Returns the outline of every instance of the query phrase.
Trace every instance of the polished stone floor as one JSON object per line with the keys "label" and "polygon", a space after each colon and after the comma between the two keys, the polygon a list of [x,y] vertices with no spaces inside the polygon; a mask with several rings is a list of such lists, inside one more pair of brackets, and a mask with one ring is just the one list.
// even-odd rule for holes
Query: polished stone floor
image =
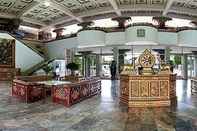
{"label": "polished stone floor", "polygon": [[119,104],[118,94],[119,86],[119,81],[102,80],[102,94],[95,96],[80,103],[76,104],[69,108],[65,108],[64,106],[52,103],[49,97],[46,102],[42,101],[31,104],[20,103],[17,99],[11,97],[10,92],[10,87],[9,83],[0,83],[0,131],[197,131],[197,95],[191,95],[190,88],[190,81],[177,80],[177,91],[178,101],[177,105],[170,108],[142,108],[134,109],[128,113],[127,108],[123,105]]}

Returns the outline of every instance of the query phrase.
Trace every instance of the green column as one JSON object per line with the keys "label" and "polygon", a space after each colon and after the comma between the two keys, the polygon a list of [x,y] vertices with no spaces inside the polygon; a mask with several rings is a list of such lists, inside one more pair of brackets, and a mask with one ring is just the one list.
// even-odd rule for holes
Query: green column
{"label": "green column", "polygon": [[188,78],[188,65],[187,54],[183,54],[182,58],[183,72],[183,78],[186,79]]}
{"label": "green column", "polygon": [[166,47],[165,52],[165,62],[169,64],[170,62],[170,53],[171,49],[168,47]]}
{"label": "green column", "polygon": [[100,54],[97,54],[96,57],[96,76],[100,77],[101,75],[101,69],[102,67],[101,62],[102,58]]}
{"label": "green column", "polygon": [[115,47],[112,49],[113,53],[113,58],[116,62],[116,75],[118,79],[119,77],[119,51],[118,47]]}
{"label": "green column", "polygon": [[194,77],[197,77],[197,55],[195,55],[194,58]]}

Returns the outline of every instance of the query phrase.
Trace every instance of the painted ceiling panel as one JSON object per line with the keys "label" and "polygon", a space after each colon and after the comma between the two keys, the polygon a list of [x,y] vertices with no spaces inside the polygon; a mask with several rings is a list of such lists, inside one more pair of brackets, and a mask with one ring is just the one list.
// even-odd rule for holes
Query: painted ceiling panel
{"label": "painted ceiling panel", "polygon": [[[197,21],[197,0],[0,0],[0,13],[1,17],[8,17],[9,15],[26,20],[28,22],[33,24],[37,24],[41,23],[41,25],[54,25],[64,23],[68,23],[74,21],[80,22],[84,20],[98,19],[103,18],[109,14],[114,14],[117,16],[128,16],[129,14],[140,15],[150,15],[161,14],[165,11],[167,15],[173,14],[173,16],[181,17],[185,18],[186,14],[188,19],[189,18]],[[45,2],[49,2],[49,5],[45,4]]]}

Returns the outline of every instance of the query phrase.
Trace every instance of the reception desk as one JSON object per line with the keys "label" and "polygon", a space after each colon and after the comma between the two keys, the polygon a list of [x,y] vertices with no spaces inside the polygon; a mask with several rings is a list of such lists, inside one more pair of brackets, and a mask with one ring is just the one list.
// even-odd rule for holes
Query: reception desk
{"label": "reception desk", "polygon": [[120,101],[123,103],[127,104],[129,108],[134,107],[157,107],[170,106],[171,104],[171,100],[174,99],[176,100],[176,75],[170,74],[160,74],[156,75],[121,75],[120,80]]}

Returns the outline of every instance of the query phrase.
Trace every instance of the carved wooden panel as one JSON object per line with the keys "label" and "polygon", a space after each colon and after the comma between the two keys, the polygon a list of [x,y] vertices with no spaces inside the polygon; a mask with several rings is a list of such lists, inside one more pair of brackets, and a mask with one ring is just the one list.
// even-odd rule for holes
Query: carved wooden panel
{"label": "carved wooden panel", "polygon": [[149,81],[140,81],[140,87],[139,85],[140,95],[142,97],[148,97],[149,95]]}
{"label": "carved wooden panel", "polygon": [[159,97],[159,81],[150,81],[150,96],[153,97]]}
{"label": "carved wooden panel", "polygon": [[0,39],[0,67],[6,67],[15,68],[15,40],[4,39]]}
{"label": "carved wooden panel", "polygon": [[138,97],[139,95],[139,81],[131,81],[131,95],[134,97]]}
{"label": "carved wooden panel", "polygon": [[121,95],[125,95],[128,96],[129,94],[129,81],[127,80],[122,80],[121,82],[120,93]]}
{"label": "carved wooden panel", "polygon": [[165,97],[168,96],[169,81],[160,81],[160,95],[161,97]]}
{"label": "carved wooden panel", "polygon": [[[150,107],[155,106],[155,107],[164,106],[170,106],[171,102],[171,98],[176,98],[176,92],[175,88],[176,84],[176,75],[173,75],[167,74],[165,75],[127,75],[121,75],[121,88],[124,87],[125,89],[129,88],[129,97],[128,97],[124,94],[128,94],[126,92],[122,93],[123,92],[121,89],[121,95],[120,99],[122,103],[128,104],[129,107],[142,107],[146,106]],[[125,83],[128,81],[129,81],[130,85]],[[126,86],[127,84],[127,88]]]}

